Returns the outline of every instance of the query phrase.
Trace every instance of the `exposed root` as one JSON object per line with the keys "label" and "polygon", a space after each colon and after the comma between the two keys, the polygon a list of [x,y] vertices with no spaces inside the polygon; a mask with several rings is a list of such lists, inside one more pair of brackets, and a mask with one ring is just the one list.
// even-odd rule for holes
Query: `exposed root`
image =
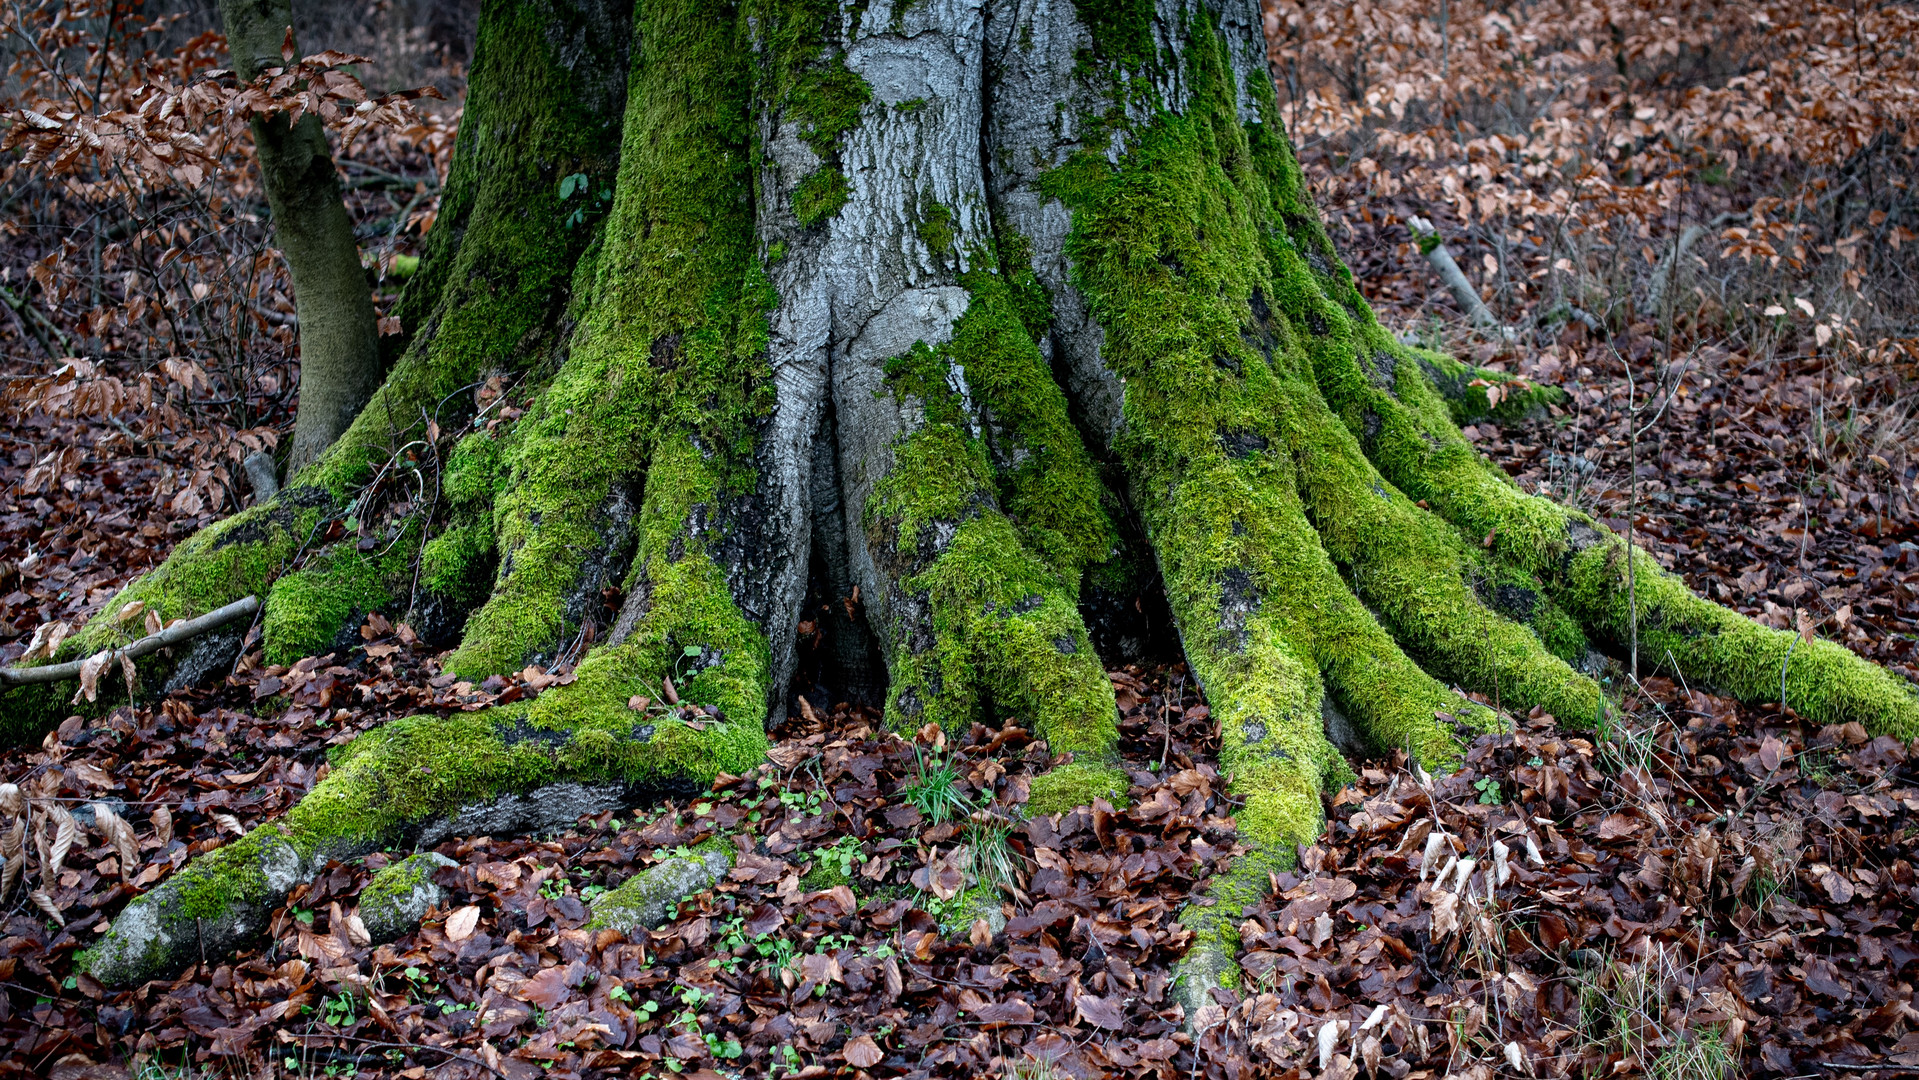
{"label": "exposed root", "polygon": [[652,929],[674,919],[679,901],[710,888],[725,876],[735,862],[732,846],[716,839],[701,846],[688,855],[665,858],[593,901],[588,929],[611,929],[630,934],[639,929]]}
{"label": "exposed root", "polygon": [[332,861],[408,845],[432,846],[447,836],[539,831],[566,826],[585,814],[624,807],[653,791],[698,790],[723,771],[742,772],[762,760],[767,742],[757,716],[742,725],[657,718],[648,724],[622,704],[617,711],[579,709],[603,688],[585,673],[577,684],[554,688],[531,703],[447,717],[417,716],[389,723],[340,748],[325,779],[280,819],[191,862],[154,890],[131,902],[81,964],[104,983],[124,984],[158,976],[207,955],[230,949],[263,928],[263,919],[298,885]]}

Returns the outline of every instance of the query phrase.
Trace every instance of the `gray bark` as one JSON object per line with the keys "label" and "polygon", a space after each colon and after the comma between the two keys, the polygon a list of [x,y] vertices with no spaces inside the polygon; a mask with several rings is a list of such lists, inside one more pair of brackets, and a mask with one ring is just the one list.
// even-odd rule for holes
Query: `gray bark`
{"label": "gray bark", "polygon": [[[301,370],[298,411],[288,462],[289,477],[319,456],[348,426],[379,385],[381,372],[376,321],[371,295],[320,117],[309,112],[293,124],[282,115],[252,120],[251,127],[274,225],[276,243],[286,258],[292,280],[299,331]],[[249,82],[264,69],[283,65],[281,51],[293,21],[290,0],[222,0],[220,5],[235,74]]]}

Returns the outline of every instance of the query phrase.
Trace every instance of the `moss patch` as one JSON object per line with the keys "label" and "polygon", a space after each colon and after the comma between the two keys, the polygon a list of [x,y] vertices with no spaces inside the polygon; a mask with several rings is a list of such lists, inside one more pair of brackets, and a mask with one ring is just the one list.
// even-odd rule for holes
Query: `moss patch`
{"label": "moss patch", "polygon": [[1066,812],[1080,806],[1090,806],[1095,799],[1103,799],[1118,809],[1126,805],[1130,782],[1123,770],[1109,763],[1097,761],[1075,761],[1054,768],[1032,780],[1026,811],[1029,815],[1040,816]]}
{"label": "moss patch", "polygon": [[337,544],[319,554],[299,570],[279,578],[268,593],[263,620],[264,657],[267,663],[289,665],[303,657],[326,653],[354,618],[394,605],[396,594],[403,597],[413,561],[416,531],[410,526],[383,543],[384,550],[361,552],[349,543]]}
{"label": "moss patch", "polygon": [[990,252],[977,252],[963,281],[972,296],[949,341],[935,348],[922,342],[887,365],[889,392],[915,403],[924,421],[895,446],[893,467],[875,488],[863,517],[870,544],[899,590],[889,602],[898,614],[889,654],[889,718],[903,728],[934,722],[953,730],[979,716],[986,707],[1033,722],[1054,752],[1081,755],[1089,765],[1110,766],[1117,738],[1113,694],[1077,609],[1078,585],[1084,568],[1110,558],[1118,543],[1096,470],[1068,417],[1064,401]]}
{"label": "moss patch", "polygon": [[[716,4],[689,2],[644,8],[619,183],[597,271],[596,300],[576,331],[566,363],[520,424],[514,445],[506,451],[507,482],[495,515],[501,574],[492,596],[470,621],[452,667],[471,675],[514,668],[578,632],[575,599],[612,584],[620,566],[586,564],[588,554],[638,544],[639,582],[657,558],[670,561],[693,513],[718,514],[718,500],[752,490],[755,422],[771,410],[771,381],[764,354],[765,313],[774,300],[753,257],[746,56],[732,12]],[[619,507],[644,472],[646,496],[636,519]]]}

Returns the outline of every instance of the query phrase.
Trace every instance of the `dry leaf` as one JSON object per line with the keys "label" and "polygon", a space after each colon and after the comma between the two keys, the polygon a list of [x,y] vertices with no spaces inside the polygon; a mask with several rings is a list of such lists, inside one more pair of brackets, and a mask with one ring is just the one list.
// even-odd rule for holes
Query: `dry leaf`
{"label": "dry leaf", "polygon": [[57,803],[48,803],[45,807],[45,812],[54,826],[54,832],[46,863],[42,870],[42,881],[49,881],[58,874],[68,853],[79,836],[80,830],[77,822],[72,815]]}
{"label": "dry leaf", "polygon": [[844,1058],[849,1065],[859,1069],[869,1069],[877,1065],[884,1059],[884,1055],[870,1036],[862,1035],[847,1042],[843,1050]]}
{"label": "dry leaf", "polygon": [[129,877],[140,864],[137,840],[131,826],[105,803],[94,803],[93,808],[97,830],[118,855],[122,878]]}
{"label": "dry leaf", "polygon": [[173,823],[170,810],[164,804],[155,807],[148,817],[153,828],[158,846],[163,848],[172,840],[173,832]]}
{"label": "dry leaf", "polygon": [[34,904],[60,927],[64,929],[65,923],[64,916],[44,889],[37,889],[29,892],[29,898]]}
{"label": "dry leaf", "polygon": [[481,912],[477,905],[468,905],[457,910],[448,917],[444,926],[444,931],[449,941],[462,941],[471,936],[477,927]]}
{"label": "dry leaf", "polygon": [[87,657],[81,663],[78,676],[79,686],[70,703],[78,706],[83,699],[87,702],[96,702],[98,692],[98,683],[101,673],[112,658],[112,650],[105,650]]}

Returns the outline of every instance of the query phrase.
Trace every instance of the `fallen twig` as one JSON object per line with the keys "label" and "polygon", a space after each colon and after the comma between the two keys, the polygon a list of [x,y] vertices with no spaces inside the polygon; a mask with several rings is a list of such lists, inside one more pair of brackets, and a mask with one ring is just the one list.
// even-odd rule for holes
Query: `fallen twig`
{"label": "fallen twig", "polygon": [[[123,655],[131,659],[137,659],[242,618],[251,616],[259,610],[260,602],[257,596],[249,596],[195,618],[179,622],[123,647],[108,650],[109,661]],[[0,686],[15,686],[63,681],[79,677],[85,659],[36,667],[0,669]]]}

